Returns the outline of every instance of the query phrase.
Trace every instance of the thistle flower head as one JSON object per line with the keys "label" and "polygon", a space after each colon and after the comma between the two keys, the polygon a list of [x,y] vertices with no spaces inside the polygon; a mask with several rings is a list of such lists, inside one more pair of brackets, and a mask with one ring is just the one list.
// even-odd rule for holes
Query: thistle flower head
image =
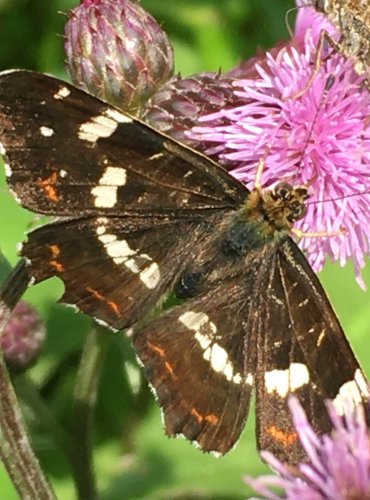
{"label": "thistle flower head", "polygon": [[201,118],[202,125],[193,128],[189,136],[200,143],[204,152],[220,160],[232,174],[251,188],[254,184],[256,169],[259,159],[266,158],[261,180],[264,187],[268,187],[280,180],[310,186],[311,199],[308,203],[306,217],[296,225],[302,231],[310,233],[327,233],[326,237],[302,238],[301,243],[314,269],[320,270],[327,256],[343,265],[349,258],[353,259],[357,281],[363,286],[360,270],[364,263],[364,254],[369,252],[370,194],[369,170],[370,162],[370,130],[369,126],[370,94],[362,85],[363,79],[354,72],[353,63],[335,52],[331,47],[324,47],[319,66],[316,72],[314,65],[318,52],[319,33],[324,29],[334,36],[334,29],[323,16],[309,7],[299,9],[294,41],[273,54],[268,52],[263,63],[256,62],[257,77],[233,81],[236,95],[246,101],[242,105],[227,108]]}
{"label": "thistle flower head", "polygon": [[241,103],[241,99],[234,93],[233,78],[216,73],[202,73],[185,78],[175,77],[170,80],[147,101],[141,111],[141,118],[158,129],[187,144],[195,147],[199,146],[199,142],[190,138],[186,133],[197,121],[202,115],[221,109],[226,105],[237,105]]}
{"label": "thistle flower head", "polygon": [[339,415],[333,403],[328,402],[328,412],[334,429],[330,435],[317,436],[310,425],[304,412],[297,399],[292,397],[289,403],[295,427],[308,457],[308,463],[300,464],[297,469],[289,468],[279,461],[270,452],[262,452],[263,459],[274,469],[278,472],[280,476],[266,476],[258,478],[245,477],[245,482],[266,499],[277,500],[282,498],[271,491],[269,487],[278,487],[284,489],[286,500],[357,500],[370,498],[370,436],[362,406],[345,405],[343,416]]}

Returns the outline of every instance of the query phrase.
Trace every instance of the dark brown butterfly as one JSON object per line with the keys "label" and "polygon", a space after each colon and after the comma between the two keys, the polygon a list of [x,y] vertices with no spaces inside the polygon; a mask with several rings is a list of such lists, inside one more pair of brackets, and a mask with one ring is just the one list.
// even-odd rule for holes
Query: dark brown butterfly
{"label": "dark brown butterfly", "polygon": [[[364,376],[322,287],[303,254],[289,235],[293,222],[304,216],[307,188],[280,183],[271,191],[248,190],[213,161],[133,118],[62,81],[33,72],[17,71],[0,74],[0,137],[9,187],[22,205],[32,211],[59,217],[56,221],[30,232],[21,253],[27,259],[29,272],[37,283],[55,275],[63,281],[65,290],[62,300],[116,329],[132,329],[133,344],[164,414],[165,430],[168,435],[183,435],[205,451],[226,454],[238,440],[247,417],[253,387],[256,392],[257,438],[259,448],[270,450],[286,462],[294,463],[302,458],[302,451],[286,403],[290,393],[298,396],[315,430],[320,433],[331,429],[323,401],[330,397],[340,409],[343,397],[348,397],[358,406],[368,401],[369,394]],[[182,303],[154,317],[150,312],[170,294],[174,294]]]}

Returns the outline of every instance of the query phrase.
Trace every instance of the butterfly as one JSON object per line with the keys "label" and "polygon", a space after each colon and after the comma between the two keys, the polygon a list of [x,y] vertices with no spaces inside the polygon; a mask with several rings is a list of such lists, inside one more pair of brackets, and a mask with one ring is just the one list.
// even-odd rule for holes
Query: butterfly
{"label": "butterfly", "polygon": [[[65,291],[61,301],[70,304],[116,330],[126,329],[163,413],[166,435],[182,435],[205,451],[223,455],[235,445],[245,425],[254,388],[256,395],[256,429],[258,448],[269,450],[286,463],[295,463],[302,459],[303,452],[287,406],[289,395],[296,394],[316,431],[322,434],[331,428],[325,407],[325,398],[331,398],[339,409],[346,398],[368,410],[369,393],[366,380],[320,283],[303,254],[290,236],[293,222],[304,217],[308,188],[280,182],[272,190],[248,189],[212,160],[157,131],[151,127],[66,83],[46,75],[21,70],[2,73],[0,77],[0,138],[8,185],[20,204],[31,211],[56,217],[52,222],[30,232],[21,252],[36,283],[57,275],[64,283]],[[158,313],[158,306],[172,293],[179,304]]]}

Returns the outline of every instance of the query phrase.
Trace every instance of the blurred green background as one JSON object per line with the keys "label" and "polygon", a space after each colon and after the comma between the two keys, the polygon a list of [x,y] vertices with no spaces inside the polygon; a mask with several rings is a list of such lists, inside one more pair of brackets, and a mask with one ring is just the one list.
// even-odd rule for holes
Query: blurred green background
{"label": "blurred green background", "polygon": [[[259,460],[255,450],[253,410],[241,441],[233,452],[219,460],[203,454],[182,440],[169,440],[163,434],[159,413],[135,363],[131,347],[116,335],[107,355],[100,388],[95,420],[94,453],[100,496],[103,500],[134,499],[189,499],[193,498],[240,499],[247,497],[249,493],[241,478],[243,474],[254,475],[266,470]],[[176,69],[184,75],[207,70],[229,69],[240,61],[254,55],[257,46],[270,47],[280,39],[288,37],[284,16],[287,10],[295,5],[292,0],[186,0],[171,2],[160,0],[142,0],[142,5],[153,14],[167,32],[175,50]],[[67,463],[32,408],[32,397],[22,395],[22,389],[31,380],[38,386],[42,398],[66,427],[71,424],[71,397],[81,347],[91,323],[89,319],[54,303],[62,292],[62,285],[55,279],[30,289],[25,296],[42,314],[47,324],[48,338],[39,361],[27,374],[29,380],[17,382],[26,419],[31,430],[34,447],[59,499],[74,499],[74,489]],[[63,27],[66,17],[60,14],[75,6],[73,0],[0,0],[0,69],[27,68],[47,72],[67,79],[63,63]],[[351,263],[344,268],[328,263],[320,276],[354,348],[366,370],[370,374],[370,331],[369,294],[360,290],[355,282]],[[21,209],[6,190],[2,168],[0,174],[0,248],[13,265],[17,261],[16,248],[30,224],[35,222],[35,216]],[[0,468],[0,498],[9,500],[18,498],[5,474]],[[370,284],[370,267],[364,270],[365,281]]]}

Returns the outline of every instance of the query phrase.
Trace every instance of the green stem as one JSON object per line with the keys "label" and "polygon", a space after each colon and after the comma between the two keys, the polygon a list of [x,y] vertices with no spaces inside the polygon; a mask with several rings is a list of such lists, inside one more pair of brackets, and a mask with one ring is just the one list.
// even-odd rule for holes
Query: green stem
{"label": "green stem", "polygon": [[110,339],[110,335],[106,328],[97,325],[92,328],[87,337],[83,351],[75,385],[74,396],[74,408],[72,438],[72,460],[71,464],[76,485],[80,500],[92,500],[97,498],[97,492],[96,488],[91,449],[92,437],[92,425],[98,384],[105,354]]}
{"label": "green stem", "polygon": [[52,436],[56,444],[62,452],[67,460],[71,459],[72,452],[71,445],[71,436],[63,429],[53,413],[44,402],[32,380],[29,379],[26,374],[22,374],[15,377],[13,381],[16,392],[22,400],[34,414],[42,425]]}
{"label": "green stem", "polygon": [[18,302],[29,285],[31,279],[28,273],[27,265],[25,260],[22,258],[9,274],[5,280],[1,282],[0,295],[0,332],[2,332],[7,320],[6,315],[9,314]]}

